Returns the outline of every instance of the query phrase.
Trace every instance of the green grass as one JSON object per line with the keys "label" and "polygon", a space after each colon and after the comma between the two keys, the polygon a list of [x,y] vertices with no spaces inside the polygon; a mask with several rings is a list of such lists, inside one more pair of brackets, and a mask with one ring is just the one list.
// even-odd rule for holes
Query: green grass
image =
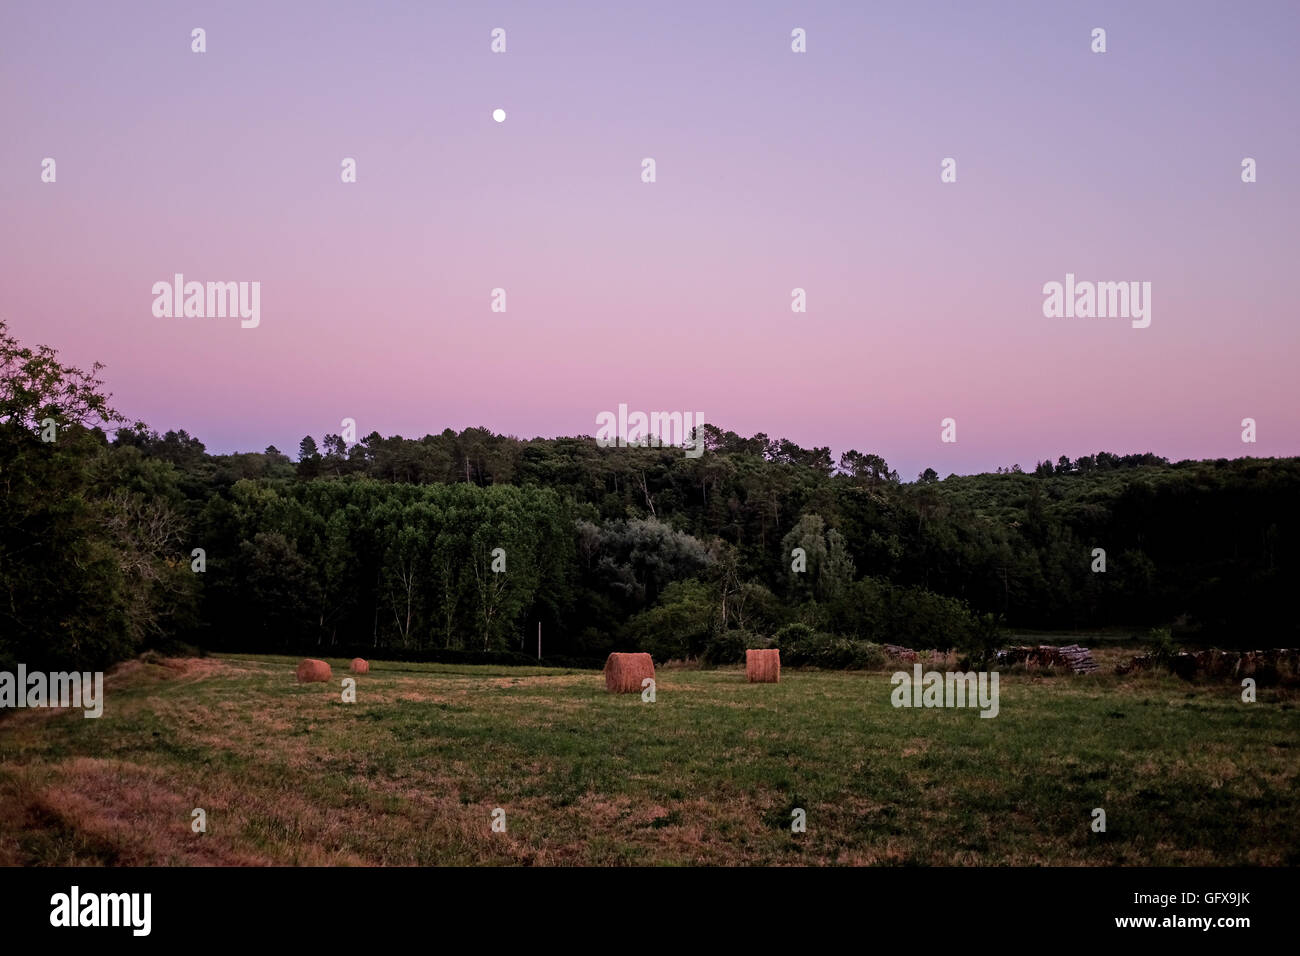
{"label": "green grass", "polygon": [[[779,685],[749,685],[740,670],[660,670],[656,702],[605,693],[599,671],[372,662],[372,673],[358,677],[356,704],[339,699],[347,662],[335,660],[332,684],[297,685],[291,657],[226,657],[128,666],[109,678],[104,718],[88,721],[78,713],[22,712],[0,721],[0,862],[30,864],[493,864],[1294,865],[1300,862],[1300,718],[1293,691],[1260,689],[1258,703],[1244,704],[1232,682],[1189,684],[1167,675],[1044,676],[1003,671],[999,717],[981,720],[976,709],[894,709],[888,671],[850,673],[784,671]],[[807,833],[790,833],[791,810],[807,812]],[[207,812],[208,833],[191,832],[192,808]],[[506,810],[507,832],[491,832],[491,813]],[[1089,829],[1095,807],[1106,812],[1106,833]]]}

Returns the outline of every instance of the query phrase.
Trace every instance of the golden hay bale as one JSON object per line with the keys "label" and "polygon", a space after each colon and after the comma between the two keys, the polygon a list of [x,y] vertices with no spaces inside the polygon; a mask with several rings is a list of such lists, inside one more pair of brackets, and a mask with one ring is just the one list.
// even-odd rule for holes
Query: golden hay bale
{"label": "golden hay bale", "polygon": [[360,674],[368,673],[370,668],[368,662],[365,660],[360,658],[356,658],[351,661],[350,668],[352,672]]}
{"label": "golden hay bale", "polygon": [[780,649],[746,649],[746,671],[749,682],[766,682],[775,683],[780,681]]}
{"label": "golden hay bale", "polygon": [[655,675],[653,662],[650,653],[616,653],[609,654],[604,669],[607,691],[614,693],[638,693],[642,691],[642,680],[647,677],[653,679]]}
{"label": "golden hay bale", "polygon": [[297,682],[326,682],[332,678],[332,671],[330,665],[326,662],[314,659],[305,659],[297,666]]}

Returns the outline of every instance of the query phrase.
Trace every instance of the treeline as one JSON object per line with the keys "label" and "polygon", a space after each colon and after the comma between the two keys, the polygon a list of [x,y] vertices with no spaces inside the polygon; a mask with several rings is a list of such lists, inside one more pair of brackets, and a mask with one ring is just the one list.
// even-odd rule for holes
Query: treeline
{"label": "treeline", "polygon": [[210,456],[200,440],[182,431],[159,434],[112,411],[96,375],[60,365],[52,350],[20,348],[0,324],[0,662],[101,664],[170,639],[224,649],[303,651],[366,647],[400,656],[534,653],[540,624],[545,658],[598,660],[611,649],[644,648],[660,658],[739,659],[745,647],[782,641],[788,657],[825,666],[858,666],[883,642],[985,651],[1005,628],[1173,627],[1176,636],[1238,647],[1297,643],[1286,585],[1296,572],[1300,459],[1248,459],[1170,463],[1153,455],[1096,455],[943,480],[930,468],[907,483],[877,454],[815,448],[703,426],[704,455],[688,459],[680,449],[602,448],[586,437],[522,440],[475,428],[412,439],[371,434],[350,445],[336,434],[302,440],[295,460],[276,450]]}
{"label": "treeline", "polygon": [[573,524],[556,492],[535,487],[394,484],[361,479],[352,481],[242,480],[208,499],[194,524],[204,548],[202,639],[205,644],[270,650],[363,645],[379,648],[497,651],[520,648],[525,623],[560,620],[568,599],[567,580],[573,565]]}

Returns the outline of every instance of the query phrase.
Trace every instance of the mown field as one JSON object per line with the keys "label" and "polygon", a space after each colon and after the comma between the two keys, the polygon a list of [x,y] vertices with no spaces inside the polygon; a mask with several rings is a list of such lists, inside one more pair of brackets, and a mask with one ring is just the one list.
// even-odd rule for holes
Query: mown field
{"label": "mown field", "polygon": [[[372,662],[372,673],[358,677],[358,702],[342,703],[339,685],[347,664],[335,659],[333,684],[297,685],[289,657],[224,657],[131,662],[108,677],[104,717],[90,721],[77,712],[19,711],[0,718],[0,863],[15,865],[299,864],[478,865],[888,864],[893,865],[1295,865],[1300,862],[1300,717],[1294,692],[1261,688],[1257,704],[1243,704],[1235,683],[1190,684],[1163,674],[1054,676],[1003,671],[999,717],[981,720],[976,709],[893,709],[890,672],[784,672],[780,685],[747,685],[742,670],[659,670],[657,702],[605,694],[600,672]],[[791,834],[791,809],[807,810],[807,833]],[[191,832],[192,809],[206,810],[207,833]],[[1106,810],[1106,833],[1089,829],[1095,807]],[[506,833],[491,832],[491,813],[506,811]],[[1120,651],[1099,654],[1109,672]]]}

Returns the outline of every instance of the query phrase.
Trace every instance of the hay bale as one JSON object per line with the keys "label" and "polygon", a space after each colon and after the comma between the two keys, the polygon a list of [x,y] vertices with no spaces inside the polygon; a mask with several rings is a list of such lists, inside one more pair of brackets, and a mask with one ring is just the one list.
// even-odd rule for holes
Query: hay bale
{"label": "hay bale", "polygon": [[756,682],[775,683],[780,681],[780,649],[746,649],[746,672],[749,683]]}
{"label": "hay bale", "polygon": [[304,659],[297,667],[297,682],[326,682],[332,678],[332,671],[330,665],[326,662],[314,659]]}
{"label": "hay bale", "polygon": [[655,675],[653,662],[650,653],[620,653],[616,652],[610,654],[605,664],[604,671],[607,691],[613,693],[640,693],[642,689],[642,680],[647,677],[653,679]]}
{"label": "hay bale", "polygon": [[368,673],[370,668],[368,662],[360,658],[356,658],[351,661],[350,669],[353,673],[364,674]]}

